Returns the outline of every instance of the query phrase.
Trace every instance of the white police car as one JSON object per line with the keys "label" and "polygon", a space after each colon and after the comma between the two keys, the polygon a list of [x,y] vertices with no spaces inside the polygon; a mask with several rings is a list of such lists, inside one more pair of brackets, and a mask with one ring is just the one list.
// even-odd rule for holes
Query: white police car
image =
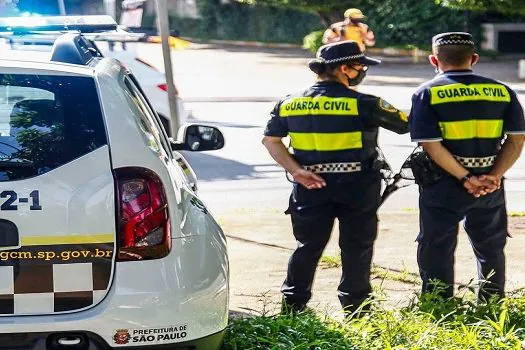
{"label": "white police car", "polygon": [[[219,149],[225,142],[219,129],[201,125],[184,126],[177,142],[168,138],[157,115],[151,107],[133,76],[117,60],[102,57],[90,41],[75,31],[110,30],[112,25],[100,23],[91,26],[89,17],[69,18],[67,26],[57,23],[64,18],[46,18],[47,24],[31,26],[31,33],[44,30],[69,30],[56,40],[49,61],[0,60],[0,349],[54,350],[159,349],[218,349],[221,345],[228,318],[229,273],[225,237],[221,229],[192,189],[173,151],[183,149],[195,151]],[[26,29],[14,27],[3,18],[0,22],[0,36],[23,35]]]}

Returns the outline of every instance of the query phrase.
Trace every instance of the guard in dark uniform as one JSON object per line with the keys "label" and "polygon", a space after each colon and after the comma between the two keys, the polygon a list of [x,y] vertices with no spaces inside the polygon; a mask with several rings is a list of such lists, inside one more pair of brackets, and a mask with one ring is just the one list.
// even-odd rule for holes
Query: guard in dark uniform
{"label": "guard in dark uniform", "polygon": [[[286,96],[276,104],[266,128],[263,142],[274,159],[292,175],[295,181],[287,212],[291,215],[293,233],[297,241],[297,247],[289,261],[287,277],[282,287],[283,305],[293,310],[302,310],[311,297],[311,290],[316,266],[329,239],[335,219],[339,219],[340,245],[342,257],[342,276],[338,290],[339,298],[343,307],[352,312],[369,296],[371,289],[369,280],[374,241],[377,234],[377,211],[380,200],[381,178],[377,158],[377,148],[378,127],[383,127],[401,134],[408,132],[408,119],[406,115],[378,97],[357,92],[349,88],[360,83],[365,76],[369,65],[375,65],[381,61],[364,56],[355,40],[324,45],[317,51],[317,59],[309,63],[310,69],[318,75],[318,81],[303,92]],[[280,139],[290,136],[293,154],[289,153]]]}
{"label": "guard in dark uniform", "polygon": [[477,259],[480,284],[478,299],[483,300],[493,295],[504,296],[505,262],[504,250],[507,234],[507,217],[502,179],[505,173],[518,158],[523,147],[525,124],[523,110],[514,91],[501,82],[472,73],[472,67],[478,60],[472,36],[468,32],[441,33],[432,38],[433,54],[429,58],[437,73],[436,77],[420,87],[413,96],[410,120],[410,129],[412,140],[419,143],[442,172],[442,176],[429,176],[435,180],[428,183],[420,183],[420,232],[418,238],[418,262],[423,283],[423,293],[432,290],[444,297],[453,296],[454,270],[454,252],[456,247],[459,221],[465,219],[464,225]]}

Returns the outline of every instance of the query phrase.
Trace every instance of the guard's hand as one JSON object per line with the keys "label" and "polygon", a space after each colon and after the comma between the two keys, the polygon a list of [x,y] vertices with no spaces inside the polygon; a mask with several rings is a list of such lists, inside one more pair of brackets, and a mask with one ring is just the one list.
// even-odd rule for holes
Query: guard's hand
{"label": "guard's hand", "polygon": [[498,189],[497,185],[491,180],[485,177],[471,176],[469,180],[465,181],[464,186],[467,191],[475,197],[477,198],[493,192]]}
{"label": "guard's hand", "polygon": [[477,198],[481,196],[481,188],[478,187],[469,182],[471,181],[466,181],[463,185],[464,187],[468,192],[470,194]]}
{"label": "guard's hand", "polygon": [[314,173],[301,168],[294,172],[292,175],[295,181],[303,186],[308,189],[318,189],[322,188],[326,186],[326,182],[322,177]]}
{"label": "guard's hand", "polygon": [[479,177],[480,180],[488,182],[491,184],[493,189],[490,193],[500,189],[501,188],[501,184],[502,176],[497,175],[487,174],[488,175],[483,175]]}

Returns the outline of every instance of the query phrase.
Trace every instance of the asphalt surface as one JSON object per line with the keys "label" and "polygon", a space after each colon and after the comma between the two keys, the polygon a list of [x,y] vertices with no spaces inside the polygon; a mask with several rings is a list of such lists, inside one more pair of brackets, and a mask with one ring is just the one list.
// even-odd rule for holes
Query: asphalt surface
{"label": "asphalt surface", "polygon": [[[231,294],[230,309],[239,312],[258,313],[278,308],[280,299],[279,288],[286,273],[286,262],[296,243],[291,233],[289,218],[282,213],[286,207],[291,185],[260,142],[269,113],[278,98],[288,93],[302,89],[314,81],[316,77],[305,67],[312,54],[299,50],[273,49],[196,45],[186,50],[173,52],[174,75],[177,87],[191,112],[192,122],[214,125],[220,128],[226,139],[226,146],[219,151],[185,154],[199,178],[199,194],[213,213],[227,234],[231,273]],[[412,185],[396,192],[380,210],[380,230],[374,254],[374,265],[401,273],[417,280],[416,244],[414,240],[418,230],[416,186]],[[410,107],[410,97],[417,86],[434,75],[432,67],[426,64],[408,64],[399,59],[393,60],[386,58],[384,64],[372,68],[360,91],[376,94],[407,112]],[[521,268],[521,253],[525,245],[525,223],[522,216],[511,219],[513,237],[508,243],[508,290],[520,289],[525,281],[525,274]],[[339,269],[321,269],[317,270],[314,286],[314,296],[309,305],[324,310],[338,310],[336,290],[340,274]],[[517,79],[517,61],[508,60],[493,62],[482,61],[476,68],[479,72],[512,84],[520,94],[521,101],[525,103],[525,83]],[[414,147],[407,135],[398,135],[382,129],[380,133],[380,143],[387,158],[394,169],[398,168]],[[523,156],[508,174],[507,193],[509,211],[525,211],[525,157]],[[394,306],[407,303],[419,289],[418,283],[403,283],[374,274],[373,284],[386,292],[388,305]],[[466,234],[460,234],[456,257],[456,276],[459,284],[468,284],[476,275],[476,264]],[[142,58],[162,69],[162,56],[159,46],[143,45],[136,50]],[[337,240],[338,236],[336,228],[325,254],[338,255]]]}
{"label": "asphalt surface", "polygon": [[[173,51],[172,56],[176,86],[191,113],[190,122],[205,123],[219,127],[226,137],[226,144],[223,150],[200,153],[185,153],[200,180],[199,193],[213,211],[220,213],[243,207],[261,207],[282,208],[286,206],[290,185],[283,172],[270,157],[260,142],[269,113],[277,99],[288,93],[303,89],[316,79],[306,66],[312,55],[305,50],[252,48],[222,45],[192,45],[188,50]],[[409,111],[411,96],[417,86],[434,75],[433,67],[426,63],[412,64],[385,57],[383,64],[370,68],[368,76],[358,90],[380,96],[402,110]],[[476,68],[478,72],[510,84],[519,94],[520,99],[525,106],[525,82],[517,78],[518,60],[487,60],[482,57]],[[398,169],[414,146],[407,135],[398,135],[381,129],[380,144],[393,169]],[[510,211],[525,210],[525,157],[522,156],[512,170],[508,172],[507,194]],[[384,204],[382,211],[395,211],[417,208],[417,189],[413,185],[400,190]],[[162,57],[159,45],[139,45],[136,53],[143,59],[162,69]]]}

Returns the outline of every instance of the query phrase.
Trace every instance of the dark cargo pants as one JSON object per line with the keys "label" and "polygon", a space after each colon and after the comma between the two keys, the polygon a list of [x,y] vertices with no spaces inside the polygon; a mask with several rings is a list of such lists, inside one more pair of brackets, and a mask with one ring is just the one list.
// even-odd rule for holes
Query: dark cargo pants
{"label": "dark cargo pants", "polygon": [[495,295],[503,296],[505,281],[505,260],[504,251],[507,235],[507,217],[503,185],[500,190],[482,197],[476,198],[469,194],[457,180],[451,177],[447,177],[437,182],[420,190],[420,232],[417,239],[418,243],[418,263],[423,284],[422,292],[431,291],[433,286],[429,281],[433,279],[443,282],[447,288],[440,293],[444,298],[453,296],[454,270],[454,253],[457,245],[458,225],[461,220],[465,219],[464,226],[476,256],[481,289],[478,295],[480,299]]}
{"label": "dark cargo pants", "polygon": [[284,296],[284,302],[295,307],[304,307],[311,297],[311,292],[315,271],[319,260],[330,238],[335,219],[339,219],[339,245],[341,249],[342,267],[342,275],[338,289],[338,297],[344,309],[355,310],[371,293],[370,276],[371,263],[373,252],[373,245],[377,235],[377,210],[380,199],[381,179],[376,172],[364,172],[354,176],[354,181],[342,183],[329,183],[325,189],[309,190],[300,185],[296,184],[290,197],[290,202],[288,212],[291,216],[294,235],[297,241],[297,247],[289,260],[287,276],[281,290]]}

